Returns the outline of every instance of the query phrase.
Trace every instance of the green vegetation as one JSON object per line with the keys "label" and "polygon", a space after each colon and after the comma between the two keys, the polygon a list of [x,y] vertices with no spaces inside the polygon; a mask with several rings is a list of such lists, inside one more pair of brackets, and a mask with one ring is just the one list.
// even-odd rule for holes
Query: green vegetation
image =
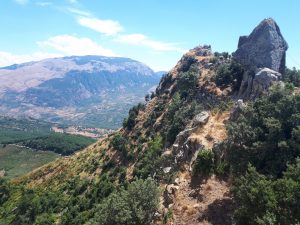
{"label": "green vegetation", "polygon": [[95,142],[97,140],[90,138],[77,135],[64,134],[60,133],[53,133],[53,132],[49,134],[50,135],[35,138],[21,142],[23,144],[22,145],[35,149],[42,150],[51,151],[64,155],[69,155],[73,153],[78,150],[80,150]]}
{"label": "green vegetation", "polygon": [[129,110],[129,114],[128,118],[125,118],[123,122],[123,127],[129,129],[127,130],[132,130],[136,123],[136,119],[138,115],[139,111],[140,110],[144,109],[145,105],[141,103],[139,103],[139,104],[133,107]]}
{"label": "green vegetation", "polygon": [[0,117],[0,144],[14,143],[34,138],[39,137],[46,135],[50,133],[51,124],[42,121],[31,119],[18,119],[7,117]]}
{"label": "green vegetation", "polygon": [[17,119],[6,117],[0,117],[0,144],[15,144],[25,146],[34,149],[39,150],[52,151],[60,154],[67,155],[71,154],[76,151],[82,149],[96,141],[94,139],[77,135],[73,135],[58,133],[51,132],[51,124],[46,122],[41,121],[32,119]]}
{"label": "green vegetation", "polygon": [[161,115],[163,111],[165,106],[165,102],[164,99],[158,99],[157,103],[154,108],[153,110],[149,116],[146,120],[143,125],[145,128],[150,127],[152,127],[154,124],[157,118]]}
{"label": "green vegetation", "polygon": [[56,153],[50,152],[37,151],[30,149],[16,146],[12,145],[7,145],[4,147],[0,147],[0,170],[5,170],[6,176],[10,178],[16,177],[27,173],[49,162],[54,160],[60,156]]}
{"label": "green vegetation", "polygon": [[227,59],[231,57],[231,55],[227,52],[220,52],[222,53],[218,52],[214,52],[214,56],[218,58],[223,57],[225,59]]}
{"label": "green vegetation", "polygon": [[239,89],[243,77],[244,69],[240,64],[234,61],[229,62],[231,63],[227,63],[220,66],[217,71],[215,77],[215,81],[216,85],[222,88],[225,88],[229,86],[232,86],[234,91],[236,91]]}
{"label": "green vegetation", "polygon": [[191,69],[192,65],[196,63],[197,61],[197,60],[194,56],[188,55],[184,55],[181,60],[181,69],[180,71],[184,72],[182,73],[189,71]]}
{"label": "green vegetation", "polygon": [[116,191],[116,184],[106,174],[102,174],[96,181],[91,182],[87,180],[76,177],[65,182],[63,187],[60,191],[37,189],[39,188],[31,189],[21,185],[12,184],[1,178],[0,179],[0,220],[1,224],[46,224],[52,224],[56,221],[58,217],[61,217],[59,224],[64,225],[70,224],[74,225],[91,224],[135,224],[139,225],[148,224],[152,221],[153,216],[157,209],[159,200],[158,189],[155,183],[151,179],[143,180],[137,180],[128,185],[128,187],[122,186]]}
{"label": "green vegetation", "polygon": [[254,167],[249,166],[246,174],[238,179],[233,189],[234,198],[238,205],[234,215],[235,220],[237,225],[277,224],[288,225],[295,225],[300,223],[300,216],[299,212],[300,204],[300,160],[297,160],[297,163],[293,165],[289,165],[282,178],[278,179],[272,179],[258,173]]}
{"label": "green vegetation", "polygon": [[150,225],[154,215],[158,207],[159,199],[159,193],[155,183],[152,180],[149,179],[145,180],[138,180],[130,184],[127,189],[122,189],[121,191],[113,193],[99,205],[96,209],[97,213],[96,213],[94,218],[87,224],[92,225],[100,224],[103,225],[110,225],[114,224],[123,225]]}
{"label": "green vegetation", "polygon": [[122,153],[122,155],[125,159],[130,160],[134,157],[133,156],[131,152],[129,150],[128,145],[128,141],[120,134],[118,133],[112,138],[111,143],[112,147],[116,150]]}
{"label": "green vegetation", "polygon": [[297,70],[294,66],[293,69],[286,68],[285,73],[283,76],[283,80],[286,82],[292,83],[294,86],[299,87],[300,85],[300,70]]}
{"label": "green vegetation", "polygon": [[207,149],[203,149],[201,150],[200,150],[194,163],[193,168],[193,174],[194,176],[198,176],[207,177],[213,173],[214,167],[214,155],[212,151]]}
{"label": "green vegetation", "polygon": [[163,146],[162,143],[162,137],[157,135],[154,139],[149,142],[148,147],[144,152],[145,153],[141,154],[134,168],[133,174],[139,178],[145,179],[149,177],[153,177],[155,173],[157,173],[160,168],[161,159],[163,159],[159,156],[161,156]]}
{"label": "green vegetation", "polygon": [[188,122],[194,117],[196,113],[200,111],[201,107],[201,105],[199,105],[195,102],[190,103],[185,106],[186,105],[182,105],[179,109],[178,107],[176,111],[174,114],[171,114],[174,109],[175,111],[176,99],[174,102],[174,108],[171,104],[170,111],[171,112],[167,114],[168,123],[166,127],[168,128],[166,132],[166,140],[168,145],[169,145],[173,144],[176,138],[180,131],[184,130],[185,127]]}
{"label": "green vegetation", "polygon": [[277,86],[267,95],[257,100],[246,108],[238,120],[231,123],[228,127],[228,138],[226,144],[228,159],[232,167],[233,171],[237,173],[244,172],[247,168],[248,163],[251,163],[259,172],[280,177],[285,170],[288,162],[295,162],[295,158],[300,156],[300,141],[299,137],[300,133],[300,95],[292,95],[290,89],[283,89]]}
{"label": "green vegetation", "polygon": [[181,98],[186,98],[194,95],[196,89],[198,77],[200,76],[200,71],[195,67],[191,66],[191,67],[188,71],[184,72],[180,72],[177,77],[177,88],[181,96]]}
{"label": "green vegetation", "polygon": [[267,95],[260,98],[251,103],[249,102],[247,107],[243,109],[239,117],[236,121],[232,121],[228,126],[228,138],[222,143],[225,152],[223,160],[217,165],[216,170],[220,173],[232,171],[233,175],[237,177],[232,190],[236,207],[234,215],[234,220],[237,225],[277,224],[286,225],[295,225],[300,223],[300,216],[299,212],[300,206],[300,160],[296,158],[300,156],[300,115],[300,95],[296,94],[292,94],[293,89],[290,85],[286,85],[286,89],[276,85]]}

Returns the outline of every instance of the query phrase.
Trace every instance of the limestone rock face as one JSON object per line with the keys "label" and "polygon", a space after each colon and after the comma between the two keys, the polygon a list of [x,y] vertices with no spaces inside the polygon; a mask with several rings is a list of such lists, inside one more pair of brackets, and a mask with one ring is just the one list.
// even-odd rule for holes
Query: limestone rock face
{"label": "limestone rock face", "polygon": [[268,68],[264,68],[262,69],[257,69],[257,71],[254,76],[250,73],[245,73],[240,87],[239,93],[239,97],[243,98],[254,99],[257,97],[259,97],[262,93],[266,92],[273,82],[278,81],[281,79],[281,73],[275,71]]}
{"label": "limestone rock face", "polygon": [[209,113],[205,111],[204,111],[200,113],[195,116],[193,120],[193,127],[194,127],[206,124],[209,118]]}
{"label": "limestone rock face", "polygon": [[204,147],[204,146],[191,138],[190,135],[200,127],[206,124],[208,121],[210,114],[206,111],[202,111],[202,112],[196,115],[193,119],[191,124],[184,130],[179,133],[176,137],[176,139],[173,145],[173,151],[175,155],[175,164],[179,164],[183,162],[193,160],[194,157],[197,152],[198,151]]}
{"label": "limestone rock face", "polygon": [[249,36],[241,36],[239,40],[238,49],[233,54],[233,58],[239,62],[243,65],[250,68],[262,68],[266,67],[278,72],[283,73],[285,68],[285,56],[288,45],[284,39],[277,24],[272,18],[268,18],[263,20],[252,32]]}

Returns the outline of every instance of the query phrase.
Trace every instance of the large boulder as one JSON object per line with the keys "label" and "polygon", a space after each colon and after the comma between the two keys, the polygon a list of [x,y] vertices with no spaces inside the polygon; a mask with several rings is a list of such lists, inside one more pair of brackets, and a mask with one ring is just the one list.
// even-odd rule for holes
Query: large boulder
{"label": "large boulder", "polygon": [[264,68],[266,67],[278,72],[283,73],[285,68],[285,60],[286,50],[288,49],[288,45],[284,39],[277,24],[272,18],[268,18],[263,20],[252,32],[249,36],[244,36],[240,37],[239,41],[238,48],[233,54],[233,58],[240,63],[245,66],[249,68]]}
{"label": "large boulder", "polygon": [[207,123],[209,118],[209,113],[206,111],[202,111],[202,112],[196,115],[193,119],[192,125],[193,127],[197,127],[203,125]]}
{"label": "large boulder", "polygon": [[273,82],[278,81],[281,79],[281,73],[275,71],[268,68],[265,68],[261,69],[257,69],[256,73],[254,73],[254,77],[252,73],[244,73],[243,79],[240,88],[239,93],[239,97],[241,98],[254,99],[259,96],[263,93],[267,91],[272,84]]}

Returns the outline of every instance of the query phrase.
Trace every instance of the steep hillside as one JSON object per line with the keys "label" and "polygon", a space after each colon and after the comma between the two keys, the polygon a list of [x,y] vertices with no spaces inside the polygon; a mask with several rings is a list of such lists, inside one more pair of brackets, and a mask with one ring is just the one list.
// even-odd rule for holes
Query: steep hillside
{"label": "steep hillside", "polygon": [[[300,156],[299,133],[300,98],[292,84],[281,82],[292,77],[290,71],[283,76],[279,73],[285,54],[282,49],[266,47],[265,55],[275,54],[278,49],[281,53],[282,60],[277,58],[270,65],[280,64],[272,68],[261,68],[269,65],[249,65],[235,54],[233,58],[227,53],[213,53],[210,46],[198,46],[185,54],[171,71],[163,76],[155,92],[145,104],[140,104],[130,109],[128,117],[123,124],[123,128],[70,157],[59,159],[11,183],[2,182],[3,196],[0,220],[3,224],[106,224],[138,225],[151,224],[210,224],[214,225],[229,224],[247,225],[260,224],[296,224],[300,222],[299,213],[299,174],[300,162],[296,158]],[[265,44],[274,46],[284,40],[275,21],[267,18],[254,31],[258,40],[271,33],[273,37]],[[245,49],[242,55],[248,59],[262,53],[253,51],[247,53]],[[239,47],[254,39],[242,38]]]}
{"label": "steep hillside", "polygon": [[147,66],[139,62],[126,58],[121,58],[97,56],[73,56],[71,57],[48,59],[37,62],[31,62],[18,65],[14,65],[0,69],[0,104],[1,102],[0,113],[12,116],[29,116],[53,122],[60,122],[76,124],[94,127],[111,128],[119,127],[126,113],[131,106],[142,101],[146,93],[157,84],[160,78],[160,74],[156,74]]}

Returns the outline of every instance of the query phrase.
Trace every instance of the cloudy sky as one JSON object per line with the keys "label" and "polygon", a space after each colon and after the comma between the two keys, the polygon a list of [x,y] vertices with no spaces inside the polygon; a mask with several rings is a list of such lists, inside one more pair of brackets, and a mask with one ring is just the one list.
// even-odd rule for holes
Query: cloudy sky
{"label": "cloudy sky", "polygon": [[212,1],[202,0],[91,0],[1,0],[0,7],[0,25],[1,29],[0,42],[0,67],[18,63],[52,57],[75,55],[99,55],[129,57],[145,63],[155,70],[170,70],[180,58],[183,53],[199,44],[211,44],[214,51],[224,51],[233,52],[236,48],[239,36],[247,34],[263,19],[267,17],[273,17],[278,23],[285,38],[289,44],[289,50],[287,56],[287,66],[295,66],[300,69],[300,44],[299,40],[300,32],[299,26],[300,18],[300,0],[254,0],[250,1],[230,0],[216,0]]}

